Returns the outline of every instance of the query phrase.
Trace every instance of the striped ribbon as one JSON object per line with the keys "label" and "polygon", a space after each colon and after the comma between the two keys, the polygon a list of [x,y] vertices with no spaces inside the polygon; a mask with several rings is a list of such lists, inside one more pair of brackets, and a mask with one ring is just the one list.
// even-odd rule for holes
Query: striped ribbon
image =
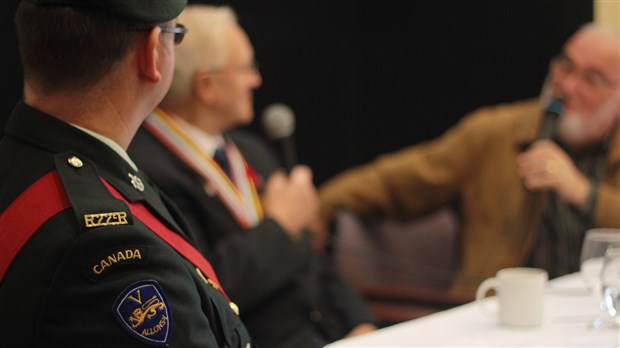
{"label": "striped ribbon", "polygon": [[159,107],[149,115],[144,124],[145,128],[158,139],[184,162],[204,179],[209,188],[214,191],[231,213],[241,227],[250,228],[262,221],[263,215],[262,208],[253,178],[247,173],[250,169],[235,145],[231,143],[226,144],[226,153],[230,161],[232,178],[225,173],[213,158],[211,154],[206,153],[191,136],[187,127],[174,116]]}

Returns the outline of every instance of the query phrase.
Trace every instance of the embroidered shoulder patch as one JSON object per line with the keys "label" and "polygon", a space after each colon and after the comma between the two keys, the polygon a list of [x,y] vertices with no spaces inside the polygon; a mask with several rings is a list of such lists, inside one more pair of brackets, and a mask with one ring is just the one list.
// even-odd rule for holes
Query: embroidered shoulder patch
{"label": "embroidered shoulder patch", "polygon": [[147,246],[139,245],[130,245],[128,246],[123,246],[108,250],[92,259],[84,266],[83,271],[84,275],[90,280],[94,282],[100,281],[105,276],[113,270],[120,269],[129,265],[144,265],[148,263],[149,250]]}
{"label": "embroidered shoulder patch", "polygon": [[171,313],[164,293],[157,281],[153,280],[146,280],[132,284],[123,291],[117,299],[113,307],[114,316],[118,323],[135,338],[144,343],[154,346],[167,346],[170,342],[172,321],[171,318]]}

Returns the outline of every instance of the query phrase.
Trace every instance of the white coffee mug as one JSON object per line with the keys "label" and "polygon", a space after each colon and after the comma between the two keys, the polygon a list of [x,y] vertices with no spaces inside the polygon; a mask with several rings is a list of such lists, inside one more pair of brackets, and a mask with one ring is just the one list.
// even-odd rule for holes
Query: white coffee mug
{"label": "white coffee mug", "polygon": [[[477,290],[476,297],[481,309],[486,313],[499,319],[500,324],[508,326],[519,326],[524,327],[541,325],[543,320],[544,294],[548,278],[548,274],[545,270],[534,268],[516,267],[518,268],[508,268],[498,271],[495,277],[487,279],[481,283]],[[494,311],[489,308],[487,301],[481,301],[491,289],[495,289],[498,305],[498,309]]]}

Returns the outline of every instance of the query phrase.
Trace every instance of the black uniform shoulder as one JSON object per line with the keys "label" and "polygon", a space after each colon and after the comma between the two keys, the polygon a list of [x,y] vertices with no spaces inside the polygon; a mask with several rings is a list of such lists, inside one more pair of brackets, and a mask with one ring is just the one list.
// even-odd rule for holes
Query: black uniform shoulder
{"label": "black uniform shoulder", "polygon": [[113,197],[102,181],[95,165],[88,160],[76,153],[66,152],[55,155],[55,162],[56,168],[81,230],[83,232],[90,228],[103,227],[113,225],[133,225],[133,218],[127,205]]}

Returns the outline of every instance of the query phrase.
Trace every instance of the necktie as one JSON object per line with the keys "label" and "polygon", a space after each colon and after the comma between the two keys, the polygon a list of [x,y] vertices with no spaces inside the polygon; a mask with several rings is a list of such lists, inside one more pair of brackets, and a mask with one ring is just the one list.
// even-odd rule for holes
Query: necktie
{"label": "necktie", "polygon": [[226,173],[227,176],[231,177],[231,172],[230,163],[227,154],[226,155],[225,145],[221,145],[219,146],[218,146],[214,154],[214,159],[225,173]]}

